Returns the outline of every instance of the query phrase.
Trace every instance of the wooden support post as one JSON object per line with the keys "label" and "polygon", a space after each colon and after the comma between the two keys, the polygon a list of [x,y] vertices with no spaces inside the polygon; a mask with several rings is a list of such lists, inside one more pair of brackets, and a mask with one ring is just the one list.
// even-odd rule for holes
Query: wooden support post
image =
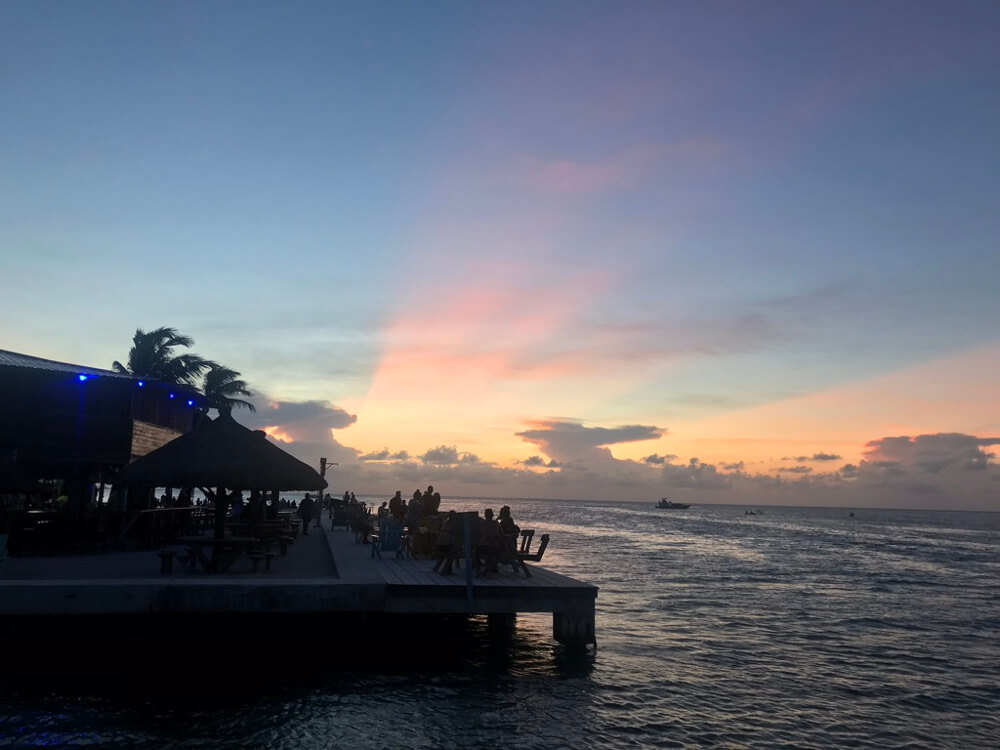
{"label": "wooden support post", "polygon": [[488,630],[488,634],[491,639],[498,640],[506,640],[513,636],[516,629],[516,613],[489,613],[487,616]]}
{"label": "wooden support post", "polygon": [[558,611],[553,613],[553,636],[558,642],[571,646],[584,646],[592,644],[596,647],[595,618],[595,612],[593,606],[588,609],[577,609],[565,611]]}

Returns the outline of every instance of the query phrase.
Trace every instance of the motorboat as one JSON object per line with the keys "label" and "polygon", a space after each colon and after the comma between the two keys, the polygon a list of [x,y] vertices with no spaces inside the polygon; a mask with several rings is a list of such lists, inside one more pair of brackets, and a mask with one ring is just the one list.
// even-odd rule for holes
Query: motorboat
{"label": "motorboat", "polygon": [[655,506],[660,509],[686,509],[690,508],[690,504],[679,503],[670,501],[666,498],[661,498]]}

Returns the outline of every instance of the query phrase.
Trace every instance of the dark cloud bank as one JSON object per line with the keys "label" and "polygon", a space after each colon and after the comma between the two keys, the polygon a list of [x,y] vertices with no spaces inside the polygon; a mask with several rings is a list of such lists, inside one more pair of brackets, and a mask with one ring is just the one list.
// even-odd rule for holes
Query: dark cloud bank
{"label": "dark cloud bank", "polygon": [[544,420],[517,434],[539,452],[511,467],[499,467],[455,446],[439,445],[417,454],[391,447],[365,454],[338,442],[331,431],[347,428],[358,418],[326,401],[258,403],[258,413],[237,415],[249,427],[276,426],[295,441],[281,446],[314,466],[321,455],[340,464],[330,476],[332,489],[382,494],[434,483],[450,495],[627,500],[652,500],[665,494],[684,502],[990,510],[1000,510],[1000,466],[990,448],[1000,443],[1000,438],[984,438],[957,433],[883,437],[866,443],[862,461],[842,464],[840,455],[823,452],[783,459],[795,463],[772,474],[749,473],[742,462],[714,465],[694,458],[681,462],[676,455],[650,454],[639,461],[616,459],[608,446],[658,438],[667,431],[654,426],[589,427],[570,420]]}

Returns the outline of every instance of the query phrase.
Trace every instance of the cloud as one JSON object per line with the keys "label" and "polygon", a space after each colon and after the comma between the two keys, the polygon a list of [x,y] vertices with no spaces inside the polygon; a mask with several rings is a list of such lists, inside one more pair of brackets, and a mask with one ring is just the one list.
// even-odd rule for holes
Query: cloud
{"label": "cloud", "polygon": [[664,465],[662,472],[662,479],[669,488],[686,488],[700,490],[718,490],[732,487],[732,480],[726,475],[720,473],[714,465],[701,462],[698,458],[691,458],[687,464],[676,465],[671,463]]}
{"label": "cloud", "polygon": [[677,455],[668,454],[666,455],[652,454],[643,458],[642,461],[648,464],[655,465],[663,465],[676,459]]}
{"label": "cloud", "polygon": [[[294,442],[281,446],[314,466],[320,454],[340,463],[328,476],[333,492],[351,488],[369,494],[434,484],[446,497],[467,496],[650,500],[669,492],[678,501],[697,503],[768,504],[828,506],[1000,510],[1000,468],[987,448],[1000,443],[1000,438],[980,437],[955,433],[885,437],[867,442],[864,461],[843,464],[827,471],[800,464],[766,474],[747,472],[745,460],[714,464],[695,457],[683,461],[670,454],[652,454],[640,460],[616,459],[606,446],[654,437],[660,428],[638,425],[605,428],[587,427],[570,420],[545,420],[518,434],[543,448],[540,453],[504,466],[483,461],[455,445],[441,445],[417,455],[387,448],[364,454],[330,439],[322,443]],[[810,454],[808,459],[830,465],[831,459],[813,457],[834,454]]]}
{"label": "cloud", "polygon": [[560,463],[554,460],[545,461],[543,457],[538,455],[534,455],[523,461],[523,465],[529,467],[536,467],[557,468],[562,467]]}
{"label": "cloud", "polygon": [[480,461],[479,457],[471,453],[460,453],[455,446],[441,446],[429,450],[419,457],[424,464],[440,465],[449,465],[479,463]]}
{"label": "cloud", "polygon": [[842,459],[841,455],[819,452],[821,453],[814,453],[811,459],[813,461],[827,462],[828,461],[837,461]]}
{"label": "cloud", "polygon": [[255,413],[239,412],[234,415],[240,422],[252,429],[276,428],[291,441],[300,442],[325,442],[333,439],[331,430],[349,427],[357,421],[357,417],[327,401],[315,400],[297,402],[276,400],[260,396],[253,399],[257,409]]}
{"label": "cloud", "polygon": [[628,425],[614,428],[588,427],[572,421],[549,420],[537,422],[535,428],[515,433],[519,437],[537,446],[549,457],[561,462],[571,462],[579,460],[598,460],[603,461],[612,457],[606,446],[616,444],[654,439],[661,437],[665,431],[661,428],[642,425]]}
{"label": "cloud", "polygon": [[985,470],[995,455],[982,449],[988,446],[1000,444],[1000,437],[981,438],[958,433],[939,433],[916,436],[912,438],[908,436],[886,437],[866,443],[865,460],[875,464],[890,462],[904,469],[919,470],[934,474],[950,469]]}
{"label": "cloud", "polygon": [[811,456],[804,456],[784,457],[780,460],[787,461],[793,461],[799,463],[812,461],[819,462],[836,461],[841,460],[842,456],[830,453],[818,452],[820,453],[815,453]]}
{"label": "cloud", "polygon": [[326,457],[329,462],[345,466],[357,462],[360,451],[342,444],[333,437],[333,430],[343,429],[357,422],[357,417],[327,401],[318,400],[300,401],[284,401],[259,395],[252,399],[257,407],[257,412],[234,411],[234,418],[249,428],[263,431],[283,449],[312,466],[318,466],[319,457]]}
{"label": "cloud", "polygon": [[388,448],[385,448],[380,451],[373,452],[359,456],[358,459],[362,461],[404,461],[410,458],[408,451],[390,452]]}

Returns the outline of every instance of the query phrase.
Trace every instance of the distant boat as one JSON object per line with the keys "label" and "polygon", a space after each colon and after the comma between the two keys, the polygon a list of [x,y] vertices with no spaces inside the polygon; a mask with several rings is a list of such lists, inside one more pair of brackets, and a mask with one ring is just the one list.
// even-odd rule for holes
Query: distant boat
{"label": "distant boat", "polygon": [[690,508],[690,504],[678,503],[670,501],[666,498],[661,498],[655,506],[660,509],[686,509]]}

